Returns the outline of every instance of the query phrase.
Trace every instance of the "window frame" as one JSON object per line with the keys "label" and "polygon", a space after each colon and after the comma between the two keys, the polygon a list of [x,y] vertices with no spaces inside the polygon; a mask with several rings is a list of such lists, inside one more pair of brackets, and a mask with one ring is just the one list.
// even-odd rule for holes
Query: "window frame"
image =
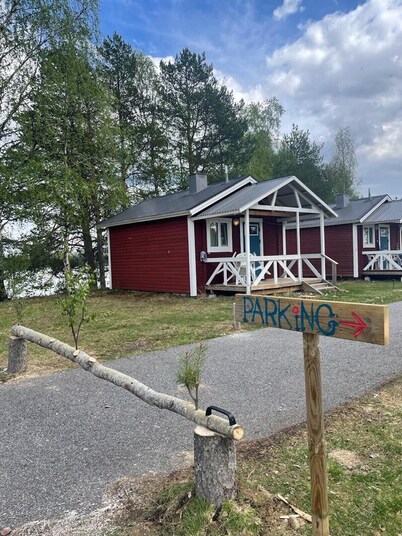
{"label": "window frame", "polygon": [[[207,244],[207,249],[208,253],[223,252],[233,252],[232,233],[232,220],[224,218],[214,218],[206,220]],[[213,223],[218,223],[218,246],[212,246],[211,243],[210,228]],[[226,223],[227,229],[227,233],[228,245],[221,245],[221,225]]]}
{"label": "window frame", "polygon": [[[376,239],[375,238],[375,225],[363,225],[362,229],[362,236],[363,248],[375,248]],[[365,243],[365,229],[371,229],[372,231],[372,242],[369,243]]]}

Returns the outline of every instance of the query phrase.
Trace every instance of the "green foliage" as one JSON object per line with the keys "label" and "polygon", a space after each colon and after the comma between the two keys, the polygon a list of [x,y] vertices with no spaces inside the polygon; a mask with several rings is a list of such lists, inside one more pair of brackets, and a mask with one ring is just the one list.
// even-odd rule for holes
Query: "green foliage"
{"label": "green foliage", "polygon": [[61,300],[62,312],[67,318],[73,337],[76,350],[78,347],[79,335],[83,324],[89,322],[95,318],[95,313],[89,313],[87,298],[95,281],[90,267],[87,265],[79,269],[75,274],[71,269],[66,274],[66,288],[67,296]]}
{"label": "green foliage", "polygon": [[321,151],[323,146],[311,140],[309,131],[302,131],[297,125],[293,124],[291,132],[283,137],[281,141],[278,153],[276,155],[273,171],[275,176],[283,176],[294,175],[303,182],[325,201],[330,201],[332,194],[331,190],[328,184],[328,178],[325,172],[325,168]]}
{"label": "green foliage", "polygon": [[157,195],[169,191],[171,180],[171,155],[169,151],[169,140],[164,115],[160,105],[159,92],[159,78],[153,62],[144,54],[135,50],[118,35],[114,33],[113,37],[107,37],[99,49],[101,59],[100,72],[111,90],[114,97],[113,105],[118,125],[118,158],[120,179],[135,193],[135,200]]}
{"label": "green foliage", "polygon": [[32,96],[31,108],[18,116],[19,145],[9,153],[10,166],[30,194],[30,218],[35,224],[35,231],[49,245],[48,256],[55,256],[60,251],[68,252],[79,247],[83,253],[84,260],[95,272],[96,264],[94,251],[97,250],[101,286],[104,286],[103,236],[97,228],[95,246],[92,230],[100,221],[125,204],[126,192],[117,178],[115,165],[116,133],[113,122],[109,91],[97,75],[86,52],[78,49],[73,45],[67,45],[41,54],[41,83]]}
{"label": "green foliage", "polygon": [[279,136],[279,129],[284,109],[276,98],[274,97],[262,102],[253,102],[247,105],[245,109],[245,116],[248,126],[248,131],[245,136],[244,143],[249,142],[252,147],[252,153],[251,158],[247,165],[241,170],[239,170],[239,174],[247,173],[251,175],[258,180],[265,180],[273,177],[273,168],[275,160],[275,151]]}
{"label": "green foliage", "polygon": [[28,271],[29,263],[29,259],[21,255],[11,255],[5,259],[5,266],[4,275],[7,281],[7,293],[10,300],[16,316],[16,323],[21,324],[22,322],[24,309],[25,309],[28,303],[27,297],[29,297],[32,280],[32,273]]}
{"label": "green foliage", "polygon": [[180,187],[186,187],[188,176],[199,171],[206,172],[212,176],[224,177],[223,168],[224,164],[235,165],[245,160],[243,140],[248,125],[242,114],[244,102],[236,103],[232,93],[226,86],[219,84],[213,73],[213,66],[206,63],[205,53],[197,54],[186,48],[176,55],[174,63],[160,61],[160,78],[161,104],[166,121],[165,125],[170,128],[172,149],[179,164]]}
{"label": "green foliage", "polygon": [[332,192],[332,201],[334,201],[337,193],[344,193],[353,197],[357,197],[357,188],[359,181],[357,175],[357,160],[350,127],[343,127],[338,130],[335,139],[335,151],[327,167],[327,171]]}
{"label": "green foliage", "polygon": [[201,342],[200,344],[190,351],[186,352],[180,357],[179,364],[179,369],[177,375],[177,383],[182,386],[186,387],[190,396],[194,402],[196,410],[198,409],[199,395],[198,397],[201,380],[201,376],[205,360],[206,346]]}

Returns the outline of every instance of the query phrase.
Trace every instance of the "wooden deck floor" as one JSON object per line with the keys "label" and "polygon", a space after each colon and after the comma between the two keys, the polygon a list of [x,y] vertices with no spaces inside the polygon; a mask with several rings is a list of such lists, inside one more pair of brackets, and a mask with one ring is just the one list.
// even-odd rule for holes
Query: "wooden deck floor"
{"label": "wooden deck floor", "polygon": [[[257,285],[251,287],[251,293],[257,293],[270,294],[282,292],[302,290],[302,283],[295,282],[288,278],[278,278],[278,283],[275,283],[273,279],[268,279],[261,282]],[[247,293],[247,288],[243,285],[234,285],[213,284],[205,286],[207,291],[216,292],[239,293]],[[304,278],[304,281],[311,282],[315,282],[319,280],[316,278]]]}
{"label": "wooden deck floor", "polygon": [[398,278],[402,277],[402,267],[400,271],[395,269],[391,270],[367,270],[362,272],[363,277],[364,276],[384,276],[388,277],[393,276],[397,278]]}

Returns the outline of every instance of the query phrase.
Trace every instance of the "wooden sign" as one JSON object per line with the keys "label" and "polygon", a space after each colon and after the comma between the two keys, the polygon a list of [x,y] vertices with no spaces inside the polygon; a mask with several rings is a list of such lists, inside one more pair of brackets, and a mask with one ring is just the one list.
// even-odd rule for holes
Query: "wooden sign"
{"label": "wooden sign", "polygon": [[236,295],[236,309],[235,320],[239,322],[262,325],[304,333],[308,333],[381,345],[389,345],[389,306],[354,303],[267,296],[261,295]]}

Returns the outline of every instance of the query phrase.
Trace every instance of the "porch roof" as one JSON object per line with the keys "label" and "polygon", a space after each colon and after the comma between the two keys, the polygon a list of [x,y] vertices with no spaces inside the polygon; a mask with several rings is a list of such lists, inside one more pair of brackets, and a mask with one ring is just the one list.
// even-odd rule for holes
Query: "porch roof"
{"label": "porch roof", "polygon": [[[315,209],[317,213],[322,212],[328,217],[337,217],[336,212],[316,195],[298,179],[294,176],[288,176],[255,183],[248,186],[238,191],[199,213],[194,219],[205,219],[213,217],[221,217],[229,215],[241,214],[246,210],[251,208],[268,212],[281,210],[288,208],[291,210],[310,213]],[[299,195],[300,207],[295,193],[295,189]]]}

